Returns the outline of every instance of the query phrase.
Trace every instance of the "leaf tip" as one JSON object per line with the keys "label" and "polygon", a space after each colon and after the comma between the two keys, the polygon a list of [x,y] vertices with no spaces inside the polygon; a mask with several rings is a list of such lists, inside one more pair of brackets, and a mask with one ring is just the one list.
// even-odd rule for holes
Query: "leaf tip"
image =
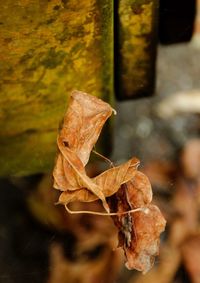
{"label": "leaf tip", "polygon": [[113,108],[112,107],[112,111],[114,115],[117,115],[117,111]]}

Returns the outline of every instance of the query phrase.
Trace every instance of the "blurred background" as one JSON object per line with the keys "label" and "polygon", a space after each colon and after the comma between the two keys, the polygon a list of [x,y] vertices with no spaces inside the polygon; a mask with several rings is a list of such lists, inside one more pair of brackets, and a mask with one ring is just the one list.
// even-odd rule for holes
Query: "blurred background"
{"label": "blurred background", "polygon": [[[57,0],[45,1],[25,0],[11,1],[7,0],[0,3],[1,76],[0,103],[0,177],[0,282],[5,283],[101,283],[188,283],[200,283],[200,116],[200,1],[157,0],[106,1],[63,1]],[[153,202],[160,208],[167,221],[166,231],[161,236],[160,254],[152,270],[145,275],[135,271],[128,271],[124,266],[123,252],[112,249],[116,242],[116,230],[111,220],[107,217],[87,215],[69,215],[63,207],[54,205],[58,198],[58,192],[52,188],[52,170],[56,154],[56,140],[57,130],[65,112],[69,95],[71,89],[79,89],[100,97],[113,105],[119,114],[107,126],[102,135],[98,151],[106,155],[116,164],[122,163],[134,155],[141,160],[140,170],[148,176],[152,185],[154,196]],[[91,175],[97,174],[106,167],[98,160],[94,160],[88,169]],[[74,204],[75,209],[100,209],[100,203]]]}

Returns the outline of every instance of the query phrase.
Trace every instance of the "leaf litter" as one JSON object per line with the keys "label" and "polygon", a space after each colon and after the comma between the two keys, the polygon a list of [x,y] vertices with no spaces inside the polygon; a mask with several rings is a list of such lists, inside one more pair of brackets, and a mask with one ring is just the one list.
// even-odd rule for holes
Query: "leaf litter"
{"label": "leaf litter", "polygon": [[[94,178],[90,178],[86,172],[85,167],[89,160],[90,155],[98,139],[104,124],[114,111],[109,104],[95,97],[79,91],[74,91],[71,95],[68,109],[65,115],[62,128],[57,139],[58,151],[58,155],[53,173],[54,181],[54,187],[62,192],[57,203],[64,204],[68,212],[73,213],[87,213],[111,216],[118,230],[119,246],[123,248],[126,259],[126,267],[129,269],[136,269],[145,273],[153,266],[155,256],[159,253],[159,237],[165,228],[166,222],[158,207],[151,204],[152,198],[152,192],[151,185],[147,177],[138,170],[139,160],[134,157],[123,164],[109,169]],[[100,200],[106,212],[104,213],[89,211],[72,211],[68,208],[68,204],[72,202],[92,202],[96,200]]]}

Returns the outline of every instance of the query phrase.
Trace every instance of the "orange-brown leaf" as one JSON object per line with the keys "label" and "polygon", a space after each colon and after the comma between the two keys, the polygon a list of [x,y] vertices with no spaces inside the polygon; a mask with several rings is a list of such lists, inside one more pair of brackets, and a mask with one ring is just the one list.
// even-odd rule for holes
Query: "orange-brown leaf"
{"label": "orange-brown leaf", "polygon": [[128,211],[135,208],[141,207],[145,207],[145,210],[133,213],[129,213],[126,215],[121,215],[113,217],[114,222],[119,231],[119,246],[123,247],[126,258],[126,266],[130,269],[136,269],[145,273],[153,266],[154,258],[158,253],[160,232],[164,231],[166,222],[157,206],[150,204],[152,197],[152,193],[151,186],[147,177],[142,172],[137,172],[133,178],[128,182],[121,186],[120,190],[113,196],[111,198],[109,202],[111,209],[111,211],[116,210],[120,212]]}
{"label": "orange-brown leaf", "polygon": [[[126,266],[130,269],[137,269],[145,273],[151,268],[154,257],[158,252],[159,236],[164,229],[165,225],[165,221],[161,213],[157,207],[150,204],[152,199],[152,192],[151,185],[147,177],[142,173],[136,170],[140,162],[134,157],[125,163],[107,170],[94,178],[89,178],[86,173],[85,166],[87,164],[91,151],[97,140],[104,124],[113,111],[110,105],[93,96],[80,92],[76,91],[72,93],[68,110],[65,116],[63,126],[58,137],[57,141],[59,152],[53,174],[54,178],[54,187],[62,191],[59,199],[59,203],[66,204],[76,201],[83,202],[91,202],[100,199],[105,209],[109,212],[109,208],[118,215],[112,218],[119,231],[119,246],[123,247],[126,257]],[[132,211],[138,208],[142,210],[133,213]]]}
{"label": "orange-brown leaf", "polygon": [[60,133],[60,137],[67,143],[69,148],[77,155],[85,166],[88,162],[91,151],[99,137],[101,131],[103,126],[106,121],[112,114],[113,110],[109,104],[91,95],[78,91],[72,91],[71,97],[68,109],[64,118],[64,121],[62,129]]}
{"label": "orange-brown leaf", "polygon": [[[140,162],[136,158],[132,158],[127,162],[121,165],[107,170],[101,174],[94,178],[90,179],[90,183],[82,183],[82,186],[77,184],[76,191],[70,192],[71,190],[70,188],[61,194],[59,201],[61,203],[66,204],[73,201],[77,201],[90,202],[100,198],[95,194],[89,192],[93,192],[91,188],[94,185],[98,186],[99,190],[100,190],[106,198],[116,193],[122,184],[128,182],[137,172],[137,168]],[[81,182],[78,183],[81,184]]]}
{"label": "orange-brown leaf", "polygon": [[62,138],[60,136],[58,139],[58,147],[64,159],[63,160],[63,164],[67,165],[67,170],[65,170],[66,180],[67,181],[69,185],[64,189],[72,191],[71,190],[75,191],[81,189],[79,188],[84,188],[92,192],[95,196],[101,200],[103,204],[105,209],[108,210],[104,194],[102,192],[101,188],[86,175],[85,169],[82,162],[81,161],[74,151],[73,151],[68,147],[68,143],[67,146],[66,146]]}
{"label": "orange-brown leaf", "polygon": [[154,262],[154,258],[159,252],[159,239],[160,233],[164,231],[165,225],[166,223],[158,207],[150,204],[147,208],[147,212],[135,212],[134,215],[132,213],[132,240],[130,246],[125,248],[125,253],[127,260],[126,265],[128,269],[136,269],[145,273],[150,270]]}
{"label": "orange-brown leaf", "polygon": [[127,183],[127,199],[132,209],[134,208],[141,207],[142,207],[148,204],[152,201],[152,190],[150,182],[146,175],[139,171],[137,171],[135,177],[133,178],[128,182]]}
{"label": "orange-brown leaf", "polygon": [[109,209],[104,196],[100,187],[87,176],[85,170],[85,165],[87,164],[91,151],[99,136],[102,128],[105,122],[112,113],[113,110],[110,105],[95,97],[79,91],[74,91],[71,95],[68,111],[65,116],[63,126],[60,132],[57,142],[59,150],[59,153],[53,174],[54,178],[54,187],[62,191],[75,191],[84,188],[91,192],[102,201],[104,208],[108,211]]}

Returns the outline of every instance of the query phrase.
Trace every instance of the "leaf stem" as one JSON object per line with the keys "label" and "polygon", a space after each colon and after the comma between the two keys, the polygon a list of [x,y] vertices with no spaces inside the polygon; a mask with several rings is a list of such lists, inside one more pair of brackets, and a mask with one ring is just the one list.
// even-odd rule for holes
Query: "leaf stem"
{"label": "leaf stem", "polygon": [[93,148],[92,152],[102,158],[109,163],[112,168],[114,168],[115,167],[112,161],[106,157],[99,153],[95,150]]}
{"label": "leaf stem", "polygon": [[143,212],[146,214],[150,213],[149,212],[149,209],[145,207],[138,208],[131,210],[123,212],[106,213],[100,212],[80,210],[81,211],[73,211],[68,208],[67,204],[64,205],[67,212],[71,214],[87,214],[103,216],[116,216],[125,215],[131,213],[140,212],[138,211]]}

